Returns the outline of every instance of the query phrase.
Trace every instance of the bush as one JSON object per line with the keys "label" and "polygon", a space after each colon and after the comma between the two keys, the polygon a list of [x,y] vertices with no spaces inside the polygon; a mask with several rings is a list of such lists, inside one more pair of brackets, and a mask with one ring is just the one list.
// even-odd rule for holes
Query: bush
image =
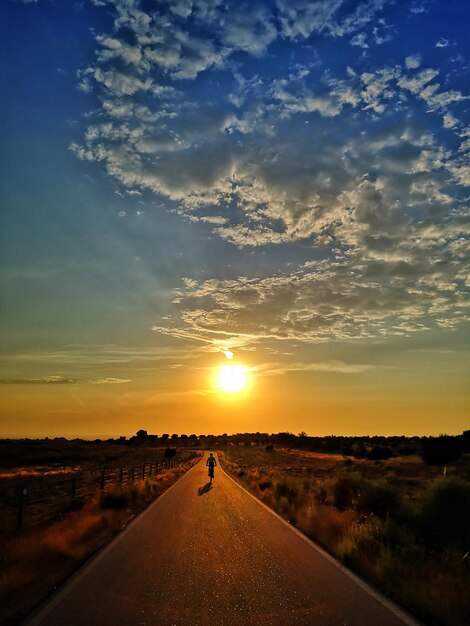
{"label": "bush", "polygon": [[289,503],[293,503],[298,495],[298,490],[293,486],[286,481],[282,480],[275,485],[275,495],[276,499],[280,501],[280,500],[285,498]]}
{"label": "bush", "polygon": [[371,512],[384,520],[388,515],[392,516],[398,511],[400,502],[397,490],[384,481],[366,482],[365,483],[361,499],[361,507],[364,511]]}
{"label": "bush", "polygon": [[426,538],[433,544],[441,545],[454,545],[466,551],[470,543],[470,483],[456,477],[452,477],[448,479],[440,479],[434,482],[429,489],[421,511],[421,518]]}
{"label": "bush", "polygon": [[461,442],[459,438],[444,435],[439,437],[426,439],[427,440],[422,441],[422,457],[425,463],[429,465],[444,465],[456,460],[461,455]]}
{"label": "bush", "polygon": [[129,500],[128,494],[122,491],[110,491],[102,494],[100,498],[100,504],[102,508],[109,509],[115,509],[117,510],[126,508],[128,504]]}
{"label": "bush", "polygon": [[167,458],[173,458],[176,454],[176,449],[174,448],[166,448],[164,452],[164,457]]}
{"label": "bush", "polygon": [[367,460],[384,460],[389,459],[392,455],[392,451],[390,447],[386,446],[376,446],[369,451],[366,455]]}
{"label": "bush", "polygon": [[340,510],[343,510],[354,507],[357,502],[360,494],[362,479],[359,474],[353,473],[354,474],[344,475],[339,477],[333,482],[332,487],[333,504]]}
{"label": "bush", "polygon": [[408,456],[412,455],[417,454],[418,450],[417,446],[413,444],[403,444],[398,447],[397,452],[398,456]]}
{"label": "bush", "polygon": [[365,448],[366,447],[359,446],[354,449],[354,456],[356,459],[360,459],[365,457],[367,452]]}
{"label": "bush", "polygon": [[245,471],[242,469],[239,470],[237,475],[240,477],[241,477],[245,475]]}
{"label": "bush", "polygon": [[268,478],[263,478],[259,483],[259,488],[262,492],[263,491],[268,488],[272,487],[272,483],[270,479]]}
{"label": "bush", "polygon": [[265,451],[270,452],[272,452],[274,450],[274,446],[271,444],[269,444],[265,446]]}

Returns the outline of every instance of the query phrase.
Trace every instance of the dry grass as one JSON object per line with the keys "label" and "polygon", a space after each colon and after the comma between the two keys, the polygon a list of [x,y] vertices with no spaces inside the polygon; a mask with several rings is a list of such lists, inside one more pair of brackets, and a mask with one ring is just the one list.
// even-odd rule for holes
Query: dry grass
{"label": "dry grass", "polygon": [[183,466],[162,471],[155,477],[134,483],[128,487],[114,489],[105,493],[86,504],[81,510],[68,513],[61,519],[43,528],[19,534],[15,534],[5,538],[0,546],[1,559],[0,582],[0,605],[2,609],[0,620],[2,626],[16,624],[79,566],[99,548],[117,533],[138,513],[179,478],[199,460],[200,455],[189,461]]}
{"label": "dry grass", "polygon": [[466,626],[470,621],[470,571],[461,560],[469,542],[470,485],[467,481],[469,458],[462,460],[456,465],[447,468],[448,479],[442,480],[440,468],[429,468],[417,457],[395,458],[382,462],[363,461],[346,464],[342,456],[283,450],[267,452],[263,449],[230,447],[219,456],[225,468],[256,496],[329,551],[431,626]]}

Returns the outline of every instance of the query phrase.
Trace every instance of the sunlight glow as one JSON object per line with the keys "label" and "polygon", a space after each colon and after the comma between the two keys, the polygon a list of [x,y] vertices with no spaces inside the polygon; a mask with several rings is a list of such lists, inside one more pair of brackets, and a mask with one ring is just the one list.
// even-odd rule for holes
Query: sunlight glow
{"label": "sunlight glow", "polygon": [[235,393],[240,391],[246,387],[248,381],[246,368],[242,366],[232,365],[224,365],[219,368],[217,376],[216,387],[222,391],[229,393]]}

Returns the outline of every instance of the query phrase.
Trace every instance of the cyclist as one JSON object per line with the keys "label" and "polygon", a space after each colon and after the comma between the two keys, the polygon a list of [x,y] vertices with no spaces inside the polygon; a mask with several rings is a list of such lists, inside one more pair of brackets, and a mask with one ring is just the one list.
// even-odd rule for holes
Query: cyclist
{"label": "cyclist", "polygon": [[210,480],[211,483],[214,477],[214,469],[217,464],[212,452],[209,455],[208,460],[207,458],[206,466],[208,466],[208,473]]}

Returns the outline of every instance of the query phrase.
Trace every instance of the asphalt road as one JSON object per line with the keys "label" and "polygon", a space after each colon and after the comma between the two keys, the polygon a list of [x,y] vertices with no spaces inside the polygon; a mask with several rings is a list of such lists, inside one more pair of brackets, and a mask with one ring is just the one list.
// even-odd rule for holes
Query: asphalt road
{"label": "asphalt road", "polygon": [[324,626],[396,626],[416,623],[326,555],[322,551],[257,501],[217,467],[213,486],[209,485],[204,460],[187,473],[78,573],[28,622],[29,626],[86,626],[189,625],[234,626],[251,624],[285,626],[292,624]]}

